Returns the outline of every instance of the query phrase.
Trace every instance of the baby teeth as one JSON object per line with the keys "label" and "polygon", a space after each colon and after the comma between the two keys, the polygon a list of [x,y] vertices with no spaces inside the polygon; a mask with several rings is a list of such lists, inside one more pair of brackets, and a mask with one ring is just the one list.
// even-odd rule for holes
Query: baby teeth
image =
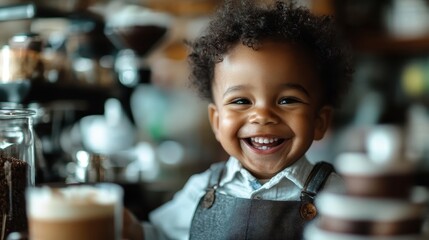
{"label": "baby teeth", "polygon": [[252,140],[251,141],[262,144],[274,143],[272,142],[278,141],[278,138],[268,138],[258,137],[254,137],[250,139]]}

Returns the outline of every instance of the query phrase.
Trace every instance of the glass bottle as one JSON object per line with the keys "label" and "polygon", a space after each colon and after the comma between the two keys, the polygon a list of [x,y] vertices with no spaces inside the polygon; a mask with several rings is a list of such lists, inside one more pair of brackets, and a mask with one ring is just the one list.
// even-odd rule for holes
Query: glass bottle
{"label": "glass bottle", "polygon": [[17,231],[27,231],[27,221],[25,199],[25,190],[27,187],[35,184],[34,136],[33,129],[33,116],[37,113],[33,110],[27,109],[8,109],[2,108],[0,111],[0,240],[6,239],[9,233]]}

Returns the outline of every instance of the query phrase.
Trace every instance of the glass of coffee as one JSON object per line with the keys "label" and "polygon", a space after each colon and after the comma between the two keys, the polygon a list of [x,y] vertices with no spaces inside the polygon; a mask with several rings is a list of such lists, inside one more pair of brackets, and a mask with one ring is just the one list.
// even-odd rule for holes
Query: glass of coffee
{"label": "glass of coffee", "polygon": [[29,239],[34,240],[77,240],[120,240],[122,232],[123,189],[118,185],[111,183],[100,183],[93,185],[70,185],[63,187],[36,187],[28,188],[26,193],[27,201],[27,211],[29,230]]}

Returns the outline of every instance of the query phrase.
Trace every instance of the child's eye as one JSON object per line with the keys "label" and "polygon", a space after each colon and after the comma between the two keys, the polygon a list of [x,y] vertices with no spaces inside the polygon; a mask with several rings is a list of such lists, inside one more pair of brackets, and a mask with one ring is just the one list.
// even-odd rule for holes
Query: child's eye
{"label": "child's eye", "polygon": [[236,98],[238,99],[234,99],[234,100],[230,102],[233,104],[240,104],[238,105],[246,104],[250,104],[250,101],[248,99],[242,98]]}
{"label": "child's eye", "polygon": [[282,105],[286,104],[290,104],[302,102],[300,100],[292,97],[283,97],[285,98],[281,98],[278,103]]}

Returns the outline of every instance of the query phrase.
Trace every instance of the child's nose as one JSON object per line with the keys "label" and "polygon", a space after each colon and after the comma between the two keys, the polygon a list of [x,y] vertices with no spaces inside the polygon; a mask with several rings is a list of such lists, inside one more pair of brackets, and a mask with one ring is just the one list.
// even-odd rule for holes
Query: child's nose
{"label": "child's nose", "polygon": [[271,108],[263,106],[264,107],[255,107],[252,112],[249,118],[249,120],[251,123],[264,125],[271,124],[276,124],[279,122],[279,118],[278,117]]}

